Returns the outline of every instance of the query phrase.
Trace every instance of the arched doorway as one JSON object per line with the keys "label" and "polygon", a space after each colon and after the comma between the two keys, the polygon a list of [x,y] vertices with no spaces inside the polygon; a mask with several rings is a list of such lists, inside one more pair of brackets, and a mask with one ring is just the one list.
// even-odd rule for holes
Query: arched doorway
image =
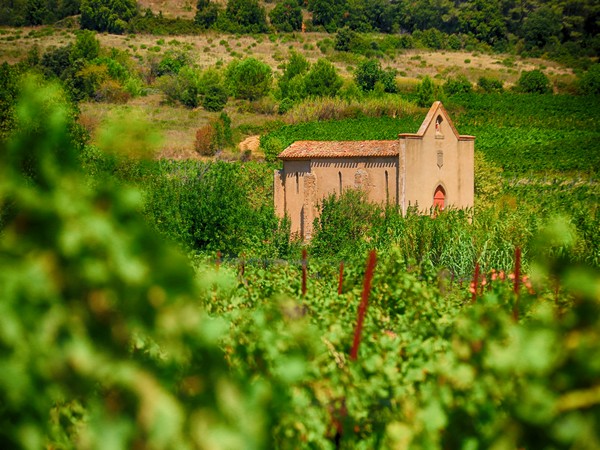
{"label": "arched doorway", "polygon": [[436,209],[443,210],[445,209],[446,201],[446,194],[444,189],[440,184],[436,189],[434,193],[433,203],[433,207]]}

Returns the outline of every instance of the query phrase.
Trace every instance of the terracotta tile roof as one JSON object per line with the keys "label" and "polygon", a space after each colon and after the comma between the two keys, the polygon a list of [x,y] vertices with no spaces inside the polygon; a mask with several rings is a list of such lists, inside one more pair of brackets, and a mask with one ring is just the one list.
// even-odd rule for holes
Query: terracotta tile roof
{"label": "terracotta tile roof", "polygon": [[367,157],[395,157],[399,155],[399,141],[389,141],[374,140],[370,141],[296,141],[279,154],[278,157],[285,160],[294,159],[328,158]]}

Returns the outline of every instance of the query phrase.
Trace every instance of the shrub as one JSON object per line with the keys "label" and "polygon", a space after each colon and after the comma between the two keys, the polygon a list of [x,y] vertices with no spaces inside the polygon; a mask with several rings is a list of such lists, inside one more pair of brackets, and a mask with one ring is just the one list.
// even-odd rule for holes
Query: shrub
{"label": "shrub", "polygon": [[179,102],[186,106],[194,108],[198,106],[200,102],[200,76],[197,70],[189,67],[185,67],[176,75],[166,75],[159,78],[156,83],[158,87],[166,96],[169,102]]}
{"label": "shrub", "polygon": [[225,106],[228,100],[227,92],[223,86],[219,85],[210,85],[206,90],[204,95],[202,99],[202,106],[205,110],[215,112],[221,111]]}
{"label": "shrub", "polygon": [[81,0],[81,28],[100,31],[106,31],[117,34],[121,34],[127,29],[127,22],[137,15],[137,4],[135,0],[113,0],[109,2],[102,0]]}
{"label": "shrub", "polygon": [[100,44],[93,31],[84,30],[78,33],[74,44],[71,50],[71,58],[74,60],[81,59],[91,61],[99,56],[100,48]]}
{"label": "shrub", "polygon": [[323,59],[319,59],[311,68],[305,77],[304,84],[306,95],[311,96],[334,96],[337,94],[343,83],[334,66],[327,60]]}
{"label": "shrub", "polygon": [[265,9],[259,5],[258,0],[228,0],[225,12],[219,19],[224,18],[217,22],[217,26],[224,31],[228,31],[238,33],[259,33],[268,31]]}
{"label": "shrub", "polygon": [[213,156],[219,151],[228,146],[232,145],[231,122],[230,118],[225,113],[221,113],[218,119],[213,119],[206,125],[198,129],[196,133],[196,137],[194,145],[195,150],[200,154],[204,156]]}
{"label": "shrub", "polygon": [[585,95],[600,95],[600,64],[593,64],[581,77],[579,81],[579,85],[578,89],[580,94]]}
{"label": "shrub", "polygon": [[177,74],[185,66],[190,64],[191,60],[188,54],[182,51],[174,50],[169,50],[164,53],[163,57],[155,68],[150,69],[156,77],[168,74]]}
{"label": "shrub", "polygon": [[336,35],[334,48],[339,51],[352,51],[355,45],[358,36],[356,32],[347,27],[344,27],[339,30]]}
{"label": "shrub", "polygon": [[196,152],[203,156],[213,156],[216,151],[214,144],[215,131],[211,124],[207,124],[196,131],[196,135],[195,139],[194,146]]}
{"label": "shrub", "polygon": [[392,69],[383,70],[378,60],[374,59],[369,59],[360,63],[355,74],[355,80],[357,85],[364,91],[372,91],[378,83],[380,83],[384,92],[394,93],[397,92],[397,86],[395,81],[396,71]]}
{"label": "shrub", "polygon": [[291,100],[295,100],[303,98],[305,96],[304,87],[304,75],[308,72],[310,65],[304,56],[294,51],[292,51],[289,58],[288,63],[284,65],[283,74],[278,80],[279,98],[287,98]]}
{"label": "shrub", "polygon": [[494,93],[503,92],[503,85],[502,81],[494,78],[480,77],[478,81],[478,86],[483,92],[490,93]]}
{"label": "shrub", "polygon": [[380,80],[382,71],[380,62],[375,59],[371,59],[363,61],[359,64],[356,70],[355,75],[355,80],[358,86],[364,91],[369,91],[373,90],[376,82]]}
{"label": "shrub", "polygon": [[101,83],[96,91],[94,96],[96,101],[101,101],[113,103],[126,103],[132,96],[125,90],[123,88],[119,82],[113,79],[109,79]]}
{"label": "shrub", "polygon": [[426,76],[421,83],[417,86],[417,104],[422,107],[426,107],[431,105],[435,100],[435,90],[433,82],[429,76]]}
{"label": "shrub", "polygon": [[472,84],[464,75],[460,75],[455,78],[448,78],[444,86],[444,90],[447,94],[452,95],[458,94],[469,93],[472,91]]}
{"label": "shrub", "polygon": [[271,88],[272,80],[272,74],[270,66],[254,58],[248,58],[242,61],[235,60],[228,65],[226,72],[226,80],[229,90],[235,98],[251,100],[255,100],[267,94]]}
{"label": "shrub", "polygon": [[300,30],[302,25],[302,12],[297,0],[285,0],[282,2],[277,4],[273,10],[269,14],[270,21],[272,26],[279,31],[290,32]]}
{"label": "shrub", "polygon": [[197,25],[204,29],[207,29],[213,26],[217,21],[220,11],[219,6],[213,3],[209,0],[198,0],[197,5],[197,11],[194,20]]}
{"label": "shrub", "polygon": [[524,71],[517,82],[516,87],[517,91],[525,93],[536,93],[540,94],[551,93],[552,91],[548,77],[538,69],[530,71]]}

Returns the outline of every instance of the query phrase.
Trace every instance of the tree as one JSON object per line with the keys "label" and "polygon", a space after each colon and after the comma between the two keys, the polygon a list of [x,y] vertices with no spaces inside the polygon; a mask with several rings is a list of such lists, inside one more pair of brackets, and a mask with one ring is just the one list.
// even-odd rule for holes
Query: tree
{"label": "tree", "polygon": [[341,87],[343,82],[332,63],[325,59],[321,58],[313,65],[307,74],[304,79],[304,85],[306,96],[335,96]]}
{"label": "tree", "polygon": [[344,13],[346,9],[346,0],[309,0],[308,4],[308,8],[313,14],[313,25],[322,25],[328,32],[333,32],[341,25]]}
{"label": "tree", "polygon": [[25,18],[28,25],[40,25],[46,23],[51,23],[53,18],[53,12],[49,11],[47,7],[47,0],[28,0],[26,14]]}
{"label": "tree", "polygon": [[84,60],[91,61],[99,56],[100,44],[93,31],[85,30],[77,34],[76,40],[71,50],[71,56],[72,60],[82,59]]}
{"label": "tree", "polygon": [[417,87],[417,104],[422,107],[427,107],[431,105],[435,100],[435,90],[434,85],[430,77],[426,76],[423,80]]}
{"label": "tree", "polygon": [[379,60],[375,59],[369,59],[361,62],[358,66],[355,73],[355,80],[358,86],[364,91],[372,91],[374,88],[377,82],[381,81],[383,73]]}
{"label": "tree", "polygon": [[336,32],[335,45],[335,49],[339,51],[352,51],[356,43],[358,36],[356,32],[348,27],[343,27]]}
{"label": "tree", "polygon": [[266,13],[264,8],[259,5],[258,0],[228,0],[225,12],[226,26],[230,31],[240,32],[255,33],[264,32],[268,30],[266,19]]}
{"label": "tree", "polygon": [[297,0],[285,0],[282,2],[277,4],[273,10],[269,14],[270,21],[272,26],[279,31],[286,32],[290,32],[300,30],[302,26],[302,11]]}
{"label": "tree", "polygon": [[304,77],[310,68],[310,64],[304,56],[292,50],[287,64],[285,64],[282,76],[278,79],[279,97],[283,99],[287,98],[291,100],[297,100],[304,97]]}
{"label": "tree", "polygon": [[272,72],[270,66],[254,58],[248,58],[242,61],[235,60],[230,63],[226,71],[226,80],[229,90],[235,98],[251,100],[255,100],[264,96],[269,92],[272,82]]}
{"label": "tree", "polygon": [[444,90],[448,95],[452,95],[466,93],[470,93],[472,90],[472,85],[470,81],[465,76],[461,74],[454,78],[448,78],[444,86]]}
{"label": "tree", "polygon": [[546,5],[540,7],[528,15],[524,22],[522,31],[526,47],[530,49],[535,48],[542,48],[548,44],[554,39],[558,39],[561,29],[561,15],[554,9]]}
{"label": "tree", "polygon": [[538,69],[530,71],[523,71],[517,83],[516,88],[519,92],[528,93],[536,93],[540,94],[551,93],[552,91],[548,77]]}
{"label": "tree", "polygon": [[579,84],[579,92],[583,95],[600,95],[600,64],[597,63],[591,66],[587,72],[582,75]]}
{"label": "tree", "polygon": [[136,0],[82,0],[81,7],[81,28],[100,31],[107,31],[111,33],[120,34],[126,30],[128,22],[138,14]]}
{"label": "tree", "polygon": [[219,6],[213,3],[209,0],[198,0],[197,7],[197,11],[194,19],[195,23],[202,27],[202,28],[207,29],[217,22],[218,17],[220,10]]}

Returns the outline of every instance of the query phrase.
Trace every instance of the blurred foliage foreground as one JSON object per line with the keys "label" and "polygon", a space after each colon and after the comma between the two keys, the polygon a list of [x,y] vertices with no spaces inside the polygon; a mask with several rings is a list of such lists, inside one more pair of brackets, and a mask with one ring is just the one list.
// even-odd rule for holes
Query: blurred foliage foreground
{"label": "blurred foliage foreground", "polygon": [[308,293],[301,298],[299,269],[292,265],[248,268],[242,275],[231,266],[191,268],[188,260],[158,237],[144,221],[141,192],[100,174],[92,181],[81,168],[78,149],[71,140],[72,115],[59,89],[29,78],[15,110],[15,132],[0,146],[0,448],[166,449],[339,448],[443,449],[600,449],[600,279],[597,270],[575,262],[570,255],[576,245],[563,222],[553,222],[540,234],[538,256],[530,266],[531,286],[517,295],[504,277],[491,277],[474,305],[467,286],[406,263],[400,251],[392,249],[377,265],[357,361],[349,361],[364,268],[347,267],[341,295],[337,293],[337,269],[311,261]]}

